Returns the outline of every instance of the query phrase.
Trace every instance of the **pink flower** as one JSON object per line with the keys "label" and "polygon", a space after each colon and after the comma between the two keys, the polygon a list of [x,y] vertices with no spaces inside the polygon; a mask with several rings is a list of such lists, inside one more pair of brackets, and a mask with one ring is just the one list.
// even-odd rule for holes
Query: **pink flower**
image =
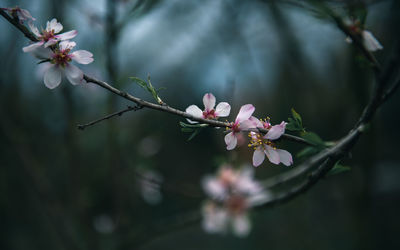
{"label": "pink flower", "polygon": [[[214,110],[214,108],[216,103],[216,99],[214,95],[210,93],[206,93],[203,98],[203,102],[205,109],[202,111],[198,106],[194,105],[189,106],[186,110],[186,113],[188,113],[194,116],[194,117],[208,119],[217,119],[220,117],[225,117],[229,115],[231,107],[230,106],[227,102],[220,102]],[[188,121],[192,123],[196,123],[196,122],[189,120]]]}
{"label": "pink flower", "polygon": [[281,124],[270,127],[268,133],[263,136],[262,134],[254,132],[250,132],[249,135],[251,139],[249,146],[254,148],[253,160],[253,165],[256,167],[262,164],[266,155],[271,163],[276,164],[282,163],[287,166],[293,165],[293,160],[291,155],[288,151],[276,148],[275,143],[272,141],[279,139],[281,135],[285,132],[286,122],[282,121]]}
{"label": "pink flower", "polygon": [[47,48],[47,47],[55,44],[60,41],[67,40],[73,38],[77,35],[77,31],[75,30],[74,30],[57,35],[63,28],[62,24],[58,22],[54,17],[50,22],[48,20],[47,24],[46,29],[41,31],[43,32],[41,34],[38,29],[38,28],[33,25],[32,23],[28,23],[29,26],[31,30],[39,41],[23,48],[24,53],[25,52],[31,52],[44,44],[44,47]]}
{"label": "pink flower", "polygon": [[23,24],[23,22],[30,19],[33,21],[37,20],[31,16],[30,12],[24,9],[21,9],[21,8],[17,6],[13,8],[0,8],[3,10],[8,11],[10,15],[14,17],[14,18],[17,17],[20,23]]}
{"label": "pink flower", "polygon": [[254,170],[248,167],[236,170],[227,165],[223,165],[219,170],[217,176],[207,176],[203,179],[202,184],[204,190],[211,199],[206,202],[202,208],[203,220],[202,224],[205,231],[209,233],[225,233],[230,227],[234,234],[240,237],[248,235],[251,229],[251,223],[248,216],[248,210],[253,207],[264,203],[269,199],[269,195],[263,188],[261,184],[253,179]]}
{"label": "pink flower", "polygon": [[254,112],[255,111],[255,107],[251,104],[247,104],[242,106],[236,118],[234,123],[232,123],[232,127],[228,128],[232,131],[226,135],[224,139],[227,146],[227,150],[231,150],[235,148],[237,144],[237,139],[238,141],[237,135],[241,130],[245,130],[250,128],[254,128],[257,126],[256,125],[252,119],[249,119]]}
{"label": "pink flower", "polygon": [[48,59],[50,61],[46,63],[48,67],[45,73],[44,78],[44,83],[48,88],[52,89],[58,86],[61,82],[62,74],[64,73],[71,84],[75,85],[83,82],[83,72],[77,67],[71,64],[72,59],[73,60],[81,64],[88,64],[93,62],[92,54],[88,51],[84,50],[78,50],[71,53],[71,51],[76,44],[76,42],[62,41],[53,51],[47,48],[39,49],[34,53],[38,53],[40,51],[39,57]]}

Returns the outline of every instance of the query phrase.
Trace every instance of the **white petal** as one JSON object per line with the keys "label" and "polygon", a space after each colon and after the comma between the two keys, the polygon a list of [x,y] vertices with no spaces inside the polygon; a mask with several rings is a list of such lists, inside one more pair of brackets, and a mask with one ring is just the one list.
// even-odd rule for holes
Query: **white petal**
{"label": "white petal", "polygon": [[57,39],[51,38],[53,39],[49,39],[45,44],[44,47],[46,48],[53,45],[57,43],[59,41]]}
{"label": "white petal", "polygon": [[68,40],[74,38],[77,34],[78,32],[75,30],[71,30],[73,31],[69,31],[55,36],[56,37],[60,40]]}
{"label": "white petal", "polygon": [[56,18],[54,18],[49,22],[47,22],[46,31],[49,32],[53,30],[55,34],[59,33],[63,28],[62,24],[58,22],[57,22]]}
{"label": "white petal", "polygon": [[252,122],[256,128],[262,128],[264,127],[262,122],[257,118],[253,116],[251,116],[248,120]]}
{"label": "white petal", "polygon": [[32,52],[32,51],[37,49],[38,48],[43,45],[44,42],[42,41],[38,42],[32,44],[25,47],[23,47],[23,52]]}
{"label": "white petal", "polygon": [[76,45],[76,43],[74,42],[67,41],[63,41],[59,43],[59,46],[61,50],[70,49],[74,48]]}
{"label": "white petal", "polygon": [[219,208],[212,204],[206,204],[203,208],[203,217],[202,226],[205,231],[209,233],[222,233],[226,231],[228,219],[228,214],[226,210]]}
{"label": "white petal", "polygon": [[190,105],[187,109],[186,107],[186,113],[187,113],[197,118],[203,118],[203,113],[198,106],[194,105]]}
{"label": "white petal", "polygon": [[370,31],[363,30],[362,34],[364,46],[366,47],[366,49],[373,52],[378,50],[383,49],[383,47],[379,42],[373,35]]}
{"label": "white petal", "polygon": [[249,120],[245,120],[241,122],[240,125],[240,130],[245,130],[253,128],[256,128],[257,127],[257,123],[253,122],[255,121]]}
{"label": "white petal", "polygon": [[272,126],[271,129],[269,129],[268,133],[263,137],[270,140],[275,140],[277,139],[285,132],[286,122],[282,121],[281,124]]}
{"label": "white petal", "polygon": [[216,101],[216,99],[214,95],[210,93],[208,93],[204,95],[203,99],[203,103],[206,111],[210,111],[210,110],[214,109]]}
{"label": "white petal", "polygon": [[248,235],[250,233],[251,227],[250,221],[246,215],[237,215],[239,216],[235,216],[233,219],[232,225],[234,234],[240,237],[244,237]]}
{"label": "white petal", "polygon": [[44,83],[49,89],[53,89],[58,86],[61,82],[61,70],[58,66],[54,65],[48,69],[45,73],[44,78]]}
{"label": "white petal", "polygon": [[237,144],[237,139],[236,135],[232,132],[228,133],[224,138],[225,142],[227,146],[227,150],[231,150],[235,148]]}
{"label": "white petal", "polygon": [[258,149],[254,150],[252,162],[254,167],[259,167],[257,166],[261,165],[265,158],[265,154],[263,149],[262,147],[258,147],[256,148]]}
{"label": "white petal", "polygon": [[236,122],[241,122],[245,120],[249,119],[255,110],[255,107],[251,104],[246,104],[241,107],[239,112],[236,118]]}
{"label": "white petal", "polygon": [[33,25],[33,24],[32,22],[28,22],[28,25],[33,34],[37,37],[40,37],[41,35],[37,27]]}
{"label": "white petal", "polygon": [[65,68],[65,74],[67,78],[70,82],[71,84],[76,85],[82,83],[83,77],[83,72],[77,67],[71,64],[68,64]]}
{"label": "white petal", "polygon": [[288,151],[280,149],[275,150],[278,152],[280,158],[280,162],[287,166],[289,166],[293,164],[293,161],[292,156]]}
{"label": "white petal", "polygon": [[93,58],[92,59],[93,55],[91,52],[84,50],[77,50],[71,54],[71,58],[77,62],[77,63],[84,64],[88,64],[92,62],[93,62],[94,59]]}
{"label": "white petal", "polygon": [[265,146],[265,150],[264,151],[268,158],[271,163],[278,165],[280,162],[280,158],[278,152],[276,150],[269,146]]}
{"label": "white petal", "polygon": [[215,113],[217,117],[224,117],[229,116],[231,108],[231,106],[226,102],[220,102],[217,106],[215,112]]}
{"label": "white petal", "polygon": [[35,20],[37,20],[31,16],[30,12],[24,9],[20,9],[20,13],[19,18],[24,20],[31,19],[34,21]]}
{"label": "white petal", "polygon": [[228,190],[226,188],[217,178],[209,176],[206,176],[206,177],[202,179],[202,186],[205,191],[210,197],[214,199],[222,200],[227,196],[227,192]]}

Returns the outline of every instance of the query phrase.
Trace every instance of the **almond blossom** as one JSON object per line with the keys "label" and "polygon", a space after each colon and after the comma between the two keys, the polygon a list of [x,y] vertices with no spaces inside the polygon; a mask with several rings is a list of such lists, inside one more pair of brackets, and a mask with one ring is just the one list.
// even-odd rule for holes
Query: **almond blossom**
{"label": "almond blossom", "polygon": [[53,51],[49,49],[41,48],[35,51],[34,51],[39,57],[48,61],[46,63],[48,67],[44,75],[44,83],[48,88],[53,89],[58,86],[61,82],[62,74],[66,73],[65,74],[70,83],[74,85],[84,82],[83,76],[83,72],[77,67],[71,64],[72,59],[73,60],[80,64],[88,64],[93,62],[93,54],[88,51],[84,50],[78,50],[71,53],[71,50],[76,46],[75,42],[66,41],[62,41]]}
{"label": "almond blossom", "polygon": [[30,20],[35,21],[36,19],[32,17],[29,11],[21,8],[17,6],[13,8],[0,8],[1,9],[9,12],[9,14],[15,18],[15,17],[19,19],[20,24],[23,24],[23,22],[30,19]]}
{"label": "almond blossom", "polygon": [[235,171],[230,165],[223,165],[219,170],[217,176],[207,176],[203,179],[202,184],[204,190],[211,199],[205,202],[202,208],[203,221],[202,225],[205,231],[211,233],[225,233],[230,227],[236,236],[243,237],[249,234],[251,227],[251,223],[248,214],[248,210],[252,207],[263,204],[269,199],[269,195],[263,188],[261,184],[253,179],[253,170],[247,167]]}
{"label": "almond blossom", "polygon": [[[383,49],[383,47],[370,31],[363,29],[362,30],[361,24],[359,20],[353,20],[347,19],[349,20],[345,20],[345,22],[349,28],[351,32],[359,36],[361,36],[364,47],[369,51],[374,52]],[[349,37],[347,37],[345,42],[352,43],[352,39]]]}
{"label": "almond blossom", "polygon": [[[203,98],[204,110],[202,111],[199,107],[195,105],[191,105],[187,108],[186,109],[186,113],[188,113],[192,115],[197,118],[212,119],[217,119],[220,117],[224,117],[229,116],[231,107],[230,106],[227,102],[221,102],[217,105],[215,109],[214,108],[216,103],[216,99],[214,95],[211,93],[206,93]],[[187,120],[191,123],[196,123],[195,121]]]}
{"label": "almond blossom", "polygon": [[251,140],[248,146],[254,148],[254,152],[252,161],[254,166],[256,167],[262,164],[266,156],[272,164],[278,164],[282,163],[287,166],[293,165],[292,155],[288,151],[276,148],[275,140],[279,139],[282,134],[284,134],[286,125],[287,123],[283,121],[279,125],[271,126],[268,119],[264,122],[260,121],[261,124],[268,126],[263,128],[266,128],[270,130],[265,135],[255,132],[250,132],[249,136]]}
{"label": "almond blossom", "polygon": [[256,127],[254,123],[251,119],[249,121],[249,119],[255,111],[255,107],[251,104],[246,104],[241,107],[235,121],[230,128],[226,128],[232,131],[225,136],[224,140],[227,146],[227,150],[231,150],[235,148],[237,144],[238,138],[237,139],[238,134],[241,130],[245,130],[250,128],[254,128]]}
{"label": "almond blossom", "polygon": [[36,37],[39,41],[23,48],[24,53],[25,52],[31,52],[36,49],[42,46],[43,44],[45,48],[46,48],[55,44],[60,41],[67,40],[74,38],[77,34],[77,31],[75,30],[70,31],[57,35],[63,28],[62,24],[58,22],[54,17],[51,21],[47,21],[46,29],[42,30],[41,34],[36,26],[35,27],[32,23],[28,23],[29,26],[31,30]]}

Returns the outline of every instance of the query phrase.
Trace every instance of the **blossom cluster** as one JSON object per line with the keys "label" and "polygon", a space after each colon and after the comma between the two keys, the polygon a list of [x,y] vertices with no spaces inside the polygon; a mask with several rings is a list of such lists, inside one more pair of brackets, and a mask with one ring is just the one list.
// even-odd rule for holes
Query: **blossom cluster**
{"label": "blossom cluster", "polygon": [[209,233],[225,233],[230,229],[236,236],[243,237],[248,235],[251,229],[251,222],[248,213],[249,209],[255,206],[260,205],[268,201],[270,195],[263,188],[261,184],[253,179],[253,169],[248,167],[244,167],[235,171],[230,165],[222,165],[215,176],[207,176],[203,178],[202,183],[203,189],[210,199],[205,202],[202,208],[202,214],[203,218],[202,225],[204,230]]}
{"label": "blossom cluster", "polygon": [[[349,29],[354,35],[361,37],[363,44],[363,45],[368,51],[375,52],[375,51],[383,49],[383,47],[370,31],[363,29],[360,20],[356,19],[347,19],[346,18],[345,23]],[[347,37],[345,42],[352,43],[352,39],[349,37]]]}
{"label": "blossom cluster", "polygon": [[75,85],[85,82],[83,78],[83,72],[77,67],[71,64],[72,60],[80,64],[88,64],[93,62],[93,54],[85,50],[79,50],[72,52],[72,49],[76,46],[76,42],[69,41],[77,35],[77,31],[73,30],[59,34],[63,29],[63,25],[54,18],[50,21],[48,21],[45,29],[40,30],[31,22],[35,20],[28,11],[16,7],[6,9],[15,17],[19,19],[20,23],[26,20],[29,20],[28,25],[31,31],[37,40],[37,41],[23,48],[23,52],[29,52],[41,59],[46,68],[46,71],[44,75],[44,83],[46,87],[52,89],[58,86],[61,82],[63,73],[71,84]]}
{"label": "blossom cluster", "polygon": [[[238,144],[242,132],[249,132],[250,142],[248,146],[254,149],[252,162],[255,167],[261,165],[265,158],[266,155],[270,162],[277,165],[281,163],[287,166],[293,165],[292,155],[288,151],[276,148],[277,141],[285,131],[286,125],[287,123],[283,121],[279,124],[274,126],[270,123],[270,119],[261,120],[253,116],[256,108],[251,104],[246,104],[241,107],[237,116],[234,122],[231,122],[229,127],[227,127],[227,133],[224,139],[225,141],[227,150],[233,150]],[[216,99],[212,93],[206,93],[203,98],[203,103],[205,108],[203,111],[195,105],[189,106],[186,110],[186,112],[196,118],[213,119],[229,116],[231,108],[229,104],[225,102],[220,102],[214,110]],[[268,132],[264,135],[257,130],[260,129],[268,129]],[[189,120],[189,122],[194,123],[194,121]]]}

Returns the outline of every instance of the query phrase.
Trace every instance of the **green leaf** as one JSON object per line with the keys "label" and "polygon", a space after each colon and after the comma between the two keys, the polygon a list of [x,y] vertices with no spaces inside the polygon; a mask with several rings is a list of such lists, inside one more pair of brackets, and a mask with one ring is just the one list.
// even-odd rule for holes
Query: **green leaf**
{"label": "green leaf", "polygon": [[185,133],[190,133],[194,131],[194,129],[186,127],[182,127],[184,128],[181,128],[181,131]]}
{"label": "green leaf", "polygon": [[201,128],[209,126],[208,124],[200,124],[198,123],[194,124],[190,124],[182,122],[179,122],[179,123],[181,127],[194,128]]}
{"label": "green leaf", "polygon": [[318,153],[323,149],[319,147],[313,147],[309,146],[303,149],[299,152],[297,153],[296,157],[300,158],[304,157],[308,157],[314,155]]}
{"label": "green leaf", "polygon": [[132,80],[137,84],[146,90],[147,90],[147,83],[141,79],[137,77],[130,77],[131,81]]}
{"label": "green leaf", "polygon": [[328,172],[327,176],[330,176],[345,172],[349,171],[350,170],[352,169],[348,166],[340,165],[338,161],[333,168]]}
{"label": "green leaf", "polygon": [[297,113],[293,107],[291,110],[293,118],[297,121],[299,125],[301,125],[302,128],[302,119],[300,115],[300,114]]}
{"label": "green leaf", "polygon": [[316,146],[325,147],[325,143],[324,142],[316,133],[310,132],[306,132],[304,133],[300,136],[308,142]]}
{"label": "green leaf", "polygon": [[130,77],[131,81],[132,80],[141,87],[150,93],[157,102],[157,103],[161,104],[165,104],[164,103],[161,99],[158,94],[158,92],[153,86],[151,83],[150,78],[150,76],[148,76],[148,82],[146,82],[143,80],[137,77]]}
{"label": "green leaf", "polygon": [[290,131],[303,131],[303,128],[301,126],[298,122],[298,121],[292,118],[288,118],[288,124],[286,125],[286,129]]}
{"label": "green leaf", "polygon": [[195,129],[194,131],[188,139],[187,141],[190,141],[191,140],[197,135],[201,132],[202,128],[197,128],[199,129]]}

